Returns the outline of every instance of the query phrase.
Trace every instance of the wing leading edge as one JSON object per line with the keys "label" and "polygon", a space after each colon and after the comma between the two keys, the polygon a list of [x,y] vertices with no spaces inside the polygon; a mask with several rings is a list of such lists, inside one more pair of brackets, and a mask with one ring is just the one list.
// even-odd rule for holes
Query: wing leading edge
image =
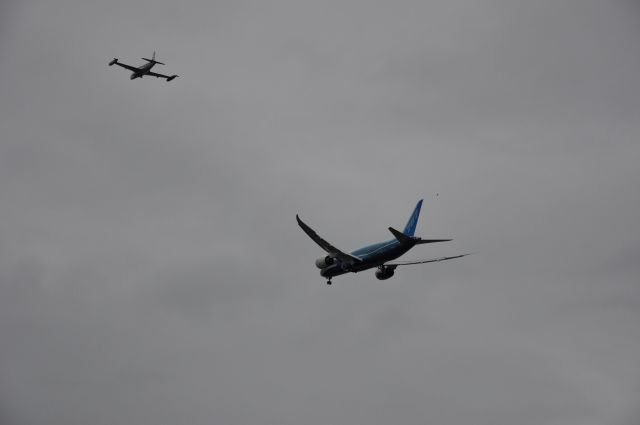
{"label": "wing leading edge", "polygon": [[466,253],[468,254],[464,254],[453,256],[436,258],[430,259],[412,261],[402,262],[398,262],[386,263],[383,265],[396,268],[395,267],[407,265],[422,264],[436,262],[460,258],[467,256],[472,254]]}
{"label": "wing leading edge", "polygon": [[296,215],[296,219],[298,224],[306,234],[324,250],[332,257],[336,258],[343,263],[352,264],[358,263],[362,261],[358,258],[349,254],[345,253],[338,249],[318,235],[318,234],[300,219],[298,215]]}

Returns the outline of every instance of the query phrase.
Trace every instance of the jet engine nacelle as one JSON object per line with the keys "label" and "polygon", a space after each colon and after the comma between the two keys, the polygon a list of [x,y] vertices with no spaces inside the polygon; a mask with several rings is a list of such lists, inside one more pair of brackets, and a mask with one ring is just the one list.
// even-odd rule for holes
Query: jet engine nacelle
{"label": "jet engine nacelle", "polygon": [[335,263],[335,259],[334,258],[329,256],[318,258],[315,262],[316,267],[320,269],[323,269]]}
{"label": "jet engine nacelle", "polygon": [[383,267],[378,269],[375,273],[376,278],[380,280],[384,280],[388,279],[394,275],[394,269],[389,267]]}

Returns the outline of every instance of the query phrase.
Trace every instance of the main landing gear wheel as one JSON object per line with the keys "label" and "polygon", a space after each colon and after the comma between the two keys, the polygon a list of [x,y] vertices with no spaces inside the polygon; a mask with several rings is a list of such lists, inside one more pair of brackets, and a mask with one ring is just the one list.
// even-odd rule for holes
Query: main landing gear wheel
{"label": "main landing gear wheel", "polygon": [[331,280],[328,280],[327,283],[327,285],[331,285],[332,284]]}

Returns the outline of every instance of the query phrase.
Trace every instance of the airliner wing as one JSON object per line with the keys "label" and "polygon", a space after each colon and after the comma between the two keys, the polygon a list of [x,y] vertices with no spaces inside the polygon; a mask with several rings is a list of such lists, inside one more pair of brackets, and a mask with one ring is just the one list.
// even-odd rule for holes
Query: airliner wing
{"label": "airliner wing", "polygon": [[122,67],[132,71],[134,72],[138,72],[139,70],[139,69],[133,66],[129,65],[119,62],[115,61],[114,64]]}
{"label": "airliner wing", "polygon": [[322,238],[312,229],[301,220],[297,214],[296,219],[299,225],[306,234],[324,250],[332,257],[336,258],[342,262],[349,264],[353,264],[361,262],[359,258],[343,252],[332,245],[328,242]]}
{"label": "airliner wing", "polygon": [[384,266],[396,267],[400,266],[418,264],[422,264],[442,261],[460,258],[470,255],[471,254],[463,254],[459,255],[446,257],[437,258],[421,260],[403,262],[399,262],[385,263]]}

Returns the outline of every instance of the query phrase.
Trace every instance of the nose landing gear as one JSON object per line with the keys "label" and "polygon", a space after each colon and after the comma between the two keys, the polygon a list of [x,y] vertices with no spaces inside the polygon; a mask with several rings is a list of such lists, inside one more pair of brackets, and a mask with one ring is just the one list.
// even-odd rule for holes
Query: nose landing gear
{"label": "nose landing gear", "polygon": [[330,285],[332,284],[331,280],[327,280],[327,285],[331,286]]}

